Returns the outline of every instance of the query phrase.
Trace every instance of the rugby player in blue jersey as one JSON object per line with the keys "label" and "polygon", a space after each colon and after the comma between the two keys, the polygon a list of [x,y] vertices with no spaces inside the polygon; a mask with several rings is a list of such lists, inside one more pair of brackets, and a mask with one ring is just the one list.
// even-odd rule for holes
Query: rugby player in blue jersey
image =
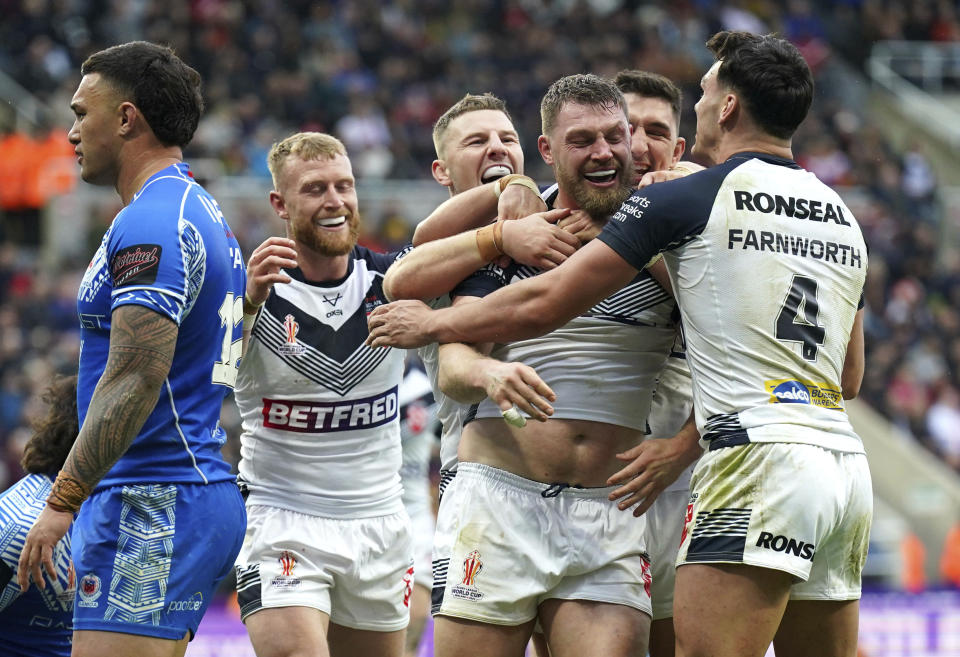
{"label": "rugby player in blue jersey", "polygon": [[82,64],[82,79],[70,105],[76,117],[70,133],[85,182],[115,187],[124,206],[111,223],[82,280],[77,300],[82,340],[78,383],[79,435],[23,548],[18,576],[20,587],[45,586],[41,568],[54,577],[53,549],[79,511],[73,530],[73,556],[77,579],[73,645],[74,657],[97,655],[162,657],[183,655],[220,580],[229,573],[242,540],[245,523],[243,503],[229,466],[219,454],[225,435],[218,422],[222,400],[235,383],[241,343],[245,266],[239,247],[215,200],[196,182],[182,158],[182,149],[191,140],[203,108],[199,76],[168,48],[144,42],[130,42],[93,54]]}
{"label": "rugby player in blue jersey", "polygon": [[23,594],[16,578],[20,551],[27,533],[43,509],[57,472],[62,466],[77,436],[76,375],[56,379],[45,392],[43,398],[48,407],[47,413],[35,424],[34,433],[25,446],[22,467],[28,474],[0,495],[0,654],[9,657],[69,657],[71,649],[72,621],[76,578],[71,564],[69,531],[56,545],[53,558],[57,573],[50,586],[42,589],[35,587]]}

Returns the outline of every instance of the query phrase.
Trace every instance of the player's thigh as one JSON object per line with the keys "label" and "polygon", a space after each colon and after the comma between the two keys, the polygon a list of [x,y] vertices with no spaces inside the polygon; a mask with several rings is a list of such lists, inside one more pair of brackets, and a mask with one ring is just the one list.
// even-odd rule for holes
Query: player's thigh
{"label": "player's thigh", "polygon": [[674,657],[675,653],[675,635],[672,616],[670,617],[656,619],[651,622],[648,649],[650,657]]}
{"label": "player's thigh", "polygon": [[774,637],[788,601],[793,576],[782,571],[739,564],[686,564],[678,567],[675,586],[674,623],[677,641],[677,655],[685,657],[763,657]]}
{"label": "player's thigh", "polygon": [[855,657],[857,653],[859,606],[859,600],[835,601],[805,600],[792,600],[788,604],[779,628],[774,639],[774,646],[777,657],[804,657],[815,654],[819,657]]}
{"label": "player's thigh", "polygon": [[411,598],[410,613],[410,619],[407,628],[405,643],[407,655],[415,655],[420,643],[427,618],[429,614],[430,598],[430,590],[419,584],[415,584]]}
{"label": "player's thigh", "polygon": [[308,607],[289,606],[274,608],[263,608],[245,618],[246,628],[257,657],[329,657],[327,642],[327,635],[329,624],[329,616],[320,610]]}
{"label": "player's thigh", "polygon": [[185,653],[189,638],[185,636],[181,639],[175,640],[107,631],[86,631],[80,630],[73,633],[71,657],[102,657],[106,655],[113,657],[182,657]]}
{"label": "player's thigh", "polygon": [[522,657],[531,636],[535,620],[517,625],[498,625],[447,616],[434,616],[434,653],[436,657]]}
{"label": "player's thigh", "polygon": [[331,623],[328,638],[328,643],[331,657],[354,657],[362,655],[368,655],[372,657],[401,657],[404,653],[406,629],[383,632],[357,629]]}
{"label": "player's thigh", "polygon": [[539,617],[544,630],[551,657],[644,657],[647,653],[647,640],[650,623],[650,615],[630,606],[591,601],[550,599],[543,602],[539,608]]}

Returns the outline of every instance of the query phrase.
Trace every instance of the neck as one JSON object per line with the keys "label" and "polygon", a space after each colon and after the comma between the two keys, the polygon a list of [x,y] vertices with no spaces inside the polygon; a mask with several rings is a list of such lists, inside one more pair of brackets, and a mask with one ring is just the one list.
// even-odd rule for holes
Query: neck
{"label": "neck", "polygon": [[579,209],[578,203],[569,195],[565,189],[561,186],[559,189],[554,206],[555,209],[568,209],[575,210]]}
{"label": "neck", "polygon": [[143,149],[124,159],[117,178],[116,189],[121,198],[124,206],[129,204],[137,192],[149,178],[158,172],[172,165],[182,161],[182,153],[180,147],[168,147],[158,146],[154,148]]}
{"label": "neck", "polygon": [[326,256],[319,254],[310,248],[298,242],[296,245],[298,265],[307,281],[319,283],[334,281],[341,279],[347,274],[351,253],[338,256]]}
{"label": "neck", "polygon": [[754,134],[738,138],[729,138],[718,144],[712,155],[712,164],[718,164],[724,162],[730,157],[741,152],[755,152],[764,153],[787,159],[793,159],[791,139],[780,139],[764,134]]}

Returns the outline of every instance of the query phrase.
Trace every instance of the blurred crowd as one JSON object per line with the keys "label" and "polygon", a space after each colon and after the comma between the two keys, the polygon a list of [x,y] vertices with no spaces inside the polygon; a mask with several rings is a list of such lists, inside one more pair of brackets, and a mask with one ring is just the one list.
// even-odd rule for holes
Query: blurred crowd
{"label": "blurred crowd", "polygon": [[[550,172],[536,157],[540,98],[552,80],[584,70],[608,76],[623,68],[643,68],[668,75],[686,90],[682,134],[692,143],[699,78],[713,60],[702,44],[719,28],[781,33],[799,45],[819,78],[814,111],[794,141],[797,160],[828,183],[850,190],[870,247],[870,274],[866,291],[868,367],[862,397],[960,472],[960,253],[942,248],[939,225],[943,219],[937,176],[919,144],[897,152],[882,131],[844,103],[845,92],[829,72],[837,60],[862,68],[872,42],[880,39],[959,40],[956,0],[459,0],[189,0],[0,0],[0,69],[36,97],[44,108],[29,135],[13,131],[14,122],[0,112],[0,190],[9,190],[21,160],[9,156],[11,144],[28,137],[37,144],[64,139],[80,64],[88,53],[115,43],[140,38],[170,44],[204,76],[207,111],[186,159],[216,163],[217,174],[268,177],[264,156],[272,142],[295,130],[332,131],[348,145],[358,178],[426,178],[434,155],[430,132],[437,117],[466,92],[492,91],[506,100],[526,146],[528,173],[545,182]],[[45,196],[8,201],[0,194],[0,478],[0,490],[19,475],[17,462],[41,392],[53,372],[75,370],[78,346],[74,293],[86,262],[66,260],[42,267],[31,222],[44,210]],[[235,450],[236,418],[227,413],[225,420],[233,435],[227,451]],[[397,221],[391,221],[384,241],[397,242]]]}

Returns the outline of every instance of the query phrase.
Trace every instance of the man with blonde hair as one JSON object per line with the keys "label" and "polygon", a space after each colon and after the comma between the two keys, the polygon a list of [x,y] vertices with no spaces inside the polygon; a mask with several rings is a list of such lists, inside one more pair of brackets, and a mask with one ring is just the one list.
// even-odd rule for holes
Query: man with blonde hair
{"label": "man with blonde hair", "polygon": [[378,254],[356,244],[360,222],[352,167],[343,143],[330,135],[308,132],[290,136],[272,147],[267,159],[274,183],[269,202],[286,227],[286,237],[270,237],[257,247],[248,261],[244,317],[245,353],[239,373],[236,398],[243,420],[239,482],[245,492],[249,524],[236,568],[241,614],[258,657],[301,655],[373,655],[393,657],[402,656],[413,574],[410,521],[401,501],[398,389],[403,373],[403,350],[366,348],[366,315],[385,300],[381,287],[383,274],[398,254]]}

